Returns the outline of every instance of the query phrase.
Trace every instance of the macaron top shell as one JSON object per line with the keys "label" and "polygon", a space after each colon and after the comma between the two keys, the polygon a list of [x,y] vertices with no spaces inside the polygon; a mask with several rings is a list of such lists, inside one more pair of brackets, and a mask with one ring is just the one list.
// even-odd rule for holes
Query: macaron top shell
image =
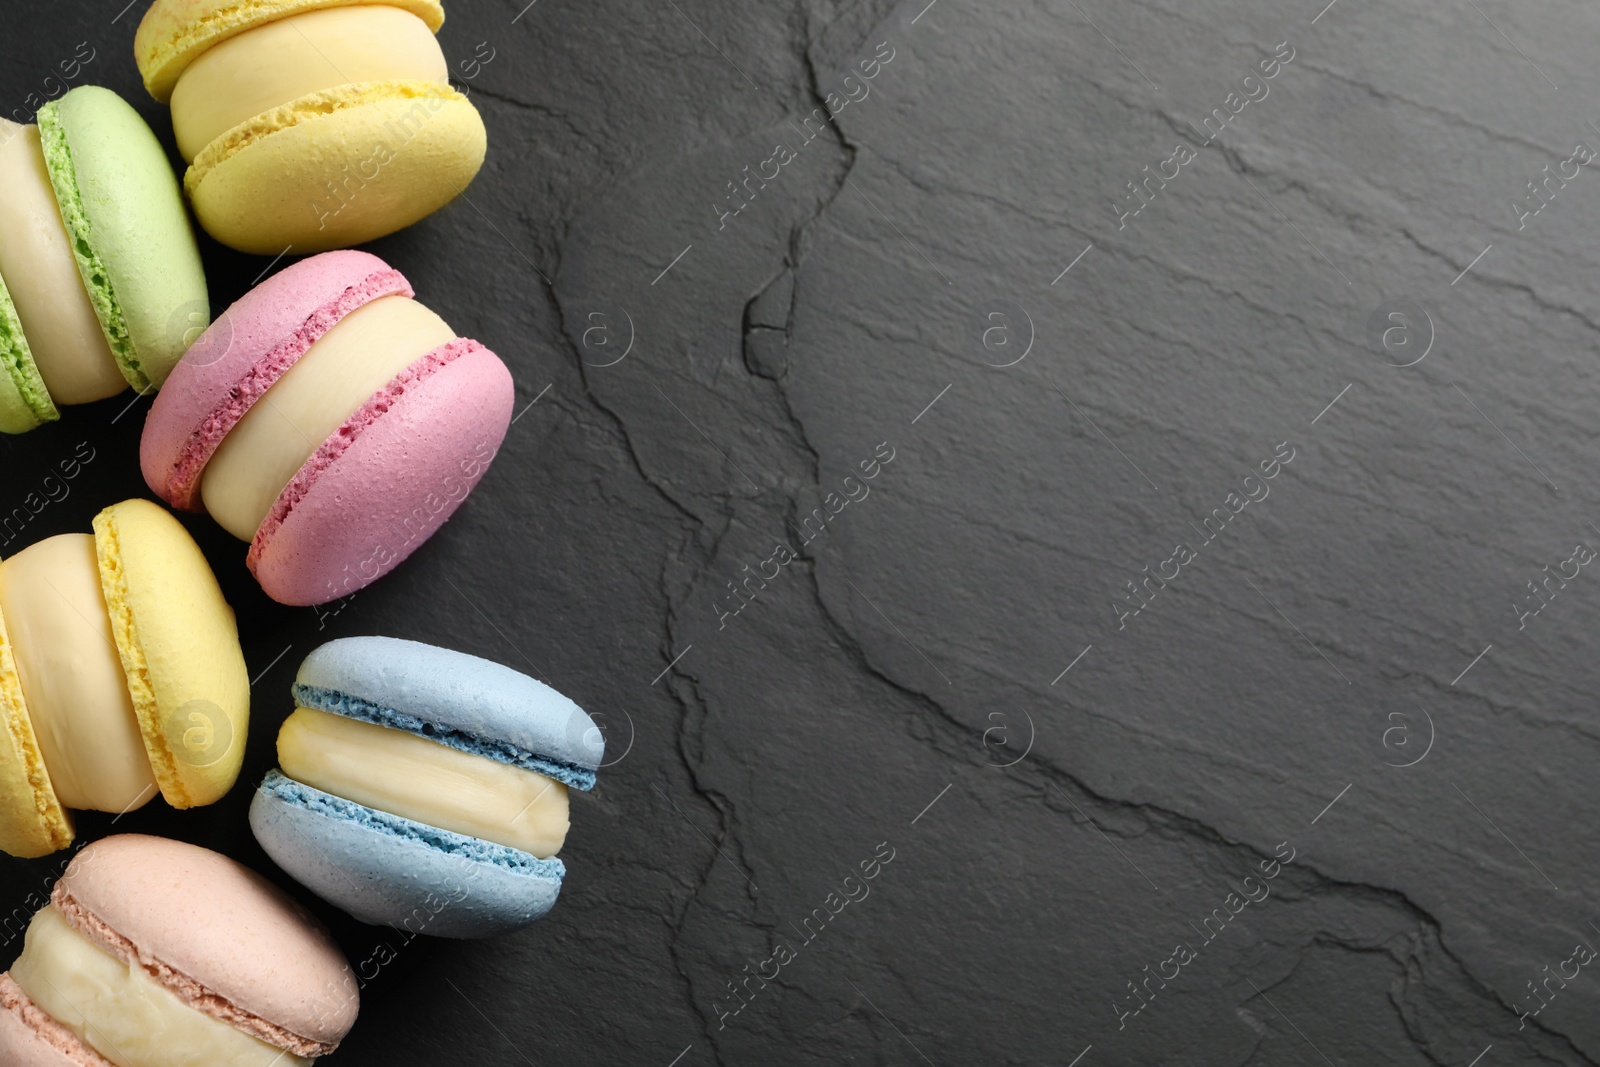
{"label": "macaron top shell", "polygon": [[149,487],[175,507],[198,511],[201,474],[225,436],[278,379],[327,331],[352,310],[386,295],[415,295],[403,275],[375,256],[359,251],[338,251],[316,256],[293,264],[261,283],[232,305],[201,336],[169,376],[169,387],[158,395],[147,418],[140,447],[141,467]]}
{"label": "macaron top shell", "polygon": [[302,664],[293,690],[299,705],[412,732],[450,746],[530,769],[579,789],[591,789],[604,752],[604,737],[591,719],[577,704],[548,686],[506,666],[471,655],[416,642],[386,637],[358,637],[331,641],[312,652]]}
{"label": "macaron top shell", "polygon": [[256,873],[215,852],[176,841],[140,835],[120,835],[87,845],[73,860],[57,885],[52,901],[79,932],[100,943],[109,936],[169,985],[192,983],[227,1005],[193,1003],[200,1010],[224,1016],[230,1008],[315,1043],[335,1046],[355,1023],[360,995],[351,969],[325,930],[308,913]]}
{"label": "macaron top shell", "polygon": [[248,732],[249,678],[238,640],[235,617],[197,544],[169,512],[148,500],[130,500],[105,509],[93,521],[102,586],[145,747],[162,794],[173,807],[186,808],[216,802],[231,788],[240,773]]}
{"label": "macaron top shell", "polygon": [[195,334],[209,322],[208,295],[199,253],[178,185],[164,149],[140,116],[114,92],[97,86],[80,86],[39,110],[38,121],[47,166],[86,289],[124,376],[140,392],[160,388]]}
{"label": "macaron top shell", "polygon": [[[135,56],[147,89],[158,101],[167,102],[187,66],[209,48],[233,36],[272,21],[313,10],[373,2],[367,0],[185,0],[156,0],[143,18],[134,38]],[[381,0],[389,5],[413,12],[437,33],[446,16],[439,0]]]}

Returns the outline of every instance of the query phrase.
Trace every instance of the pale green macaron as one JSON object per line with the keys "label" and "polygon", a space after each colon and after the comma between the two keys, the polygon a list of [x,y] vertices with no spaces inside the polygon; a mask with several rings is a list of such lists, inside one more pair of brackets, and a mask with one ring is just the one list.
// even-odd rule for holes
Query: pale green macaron
{"label": "pale green macaron", "polygon": [[0,364],[6,372],[0,379],[0,432],[11,434],[24,433],[59,416],[35,364],[16,311],[4,281],[0,278]]}
{"label": "pale green macaron", "polygon": [[156,390],[210,320],[207,287],[191,224],[171,165],[159,141],[137,112],[117,94],[101,87],[83,86],[46,105],[37,115],[45,161],[82,279],[122,375],[140,393]]}

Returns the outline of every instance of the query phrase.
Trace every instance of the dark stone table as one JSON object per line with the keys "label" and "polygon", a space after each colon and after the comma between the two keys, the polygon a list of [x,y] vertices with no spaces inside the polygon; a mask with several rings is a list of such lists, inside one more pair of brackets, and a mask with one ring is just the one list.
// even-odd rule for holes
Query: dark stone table
{"label": "dark stone table", "polygon": [[[490,943],[412,942],[321,909],[366,981],[361,1020],[337,1060],[345,1064],[1256,1064],[1586,1064],[1600,1061],[1600,974],[1583,964],[1600,938],[1596,690],[1600,690],[1597,453],[1600,192],[1593,5],[1476,0],[1407,5],[1325,0],[797,3],[457,0],[441,40],[491,130],[490,161],[465,201],[372,249],[406,271],[424,300],[513,366],[521,414],[482,489],[410,564],[333,612],[275,607],[248,580],[241,546],[202,518],[191,522],[236,604],[257,688],[245,780],[213,809],[82,818],[82,833],[163,832],[221,849],[276,876],[244,823],[250,788],[269,766],[298,659],[333,636],[379,632],[451,645],[537,673],[602,719],[611,749],[596,792],[575,798],[564,899],[547,922]],[[98,457],[25,536],[82,530],[103,504],[144,491],[134,457],[143,408],[114,399],[0,447],[7,510],[84,440]],[[80,77],[122,90],[167,138],[167,115],[139,90],[125,0],[59,0],[7,26],[1,100],[24,113],[57,62],[87,40],[97,54]],[[267,263],[206,244],[217,307],[240,295]],[[8,909],[49,878],[58,861],[1,862],[0,899]]]}

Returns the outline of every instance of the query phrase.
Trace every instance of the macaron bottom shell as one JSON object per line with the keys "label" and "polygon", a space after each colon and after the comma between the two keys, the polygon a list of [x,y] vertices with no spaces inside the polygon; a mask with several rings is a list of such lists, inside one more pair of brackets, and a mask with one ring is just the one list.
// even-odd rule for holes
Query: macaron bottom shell
{"label": "macaron bottom shell", "polygon": [[11,434],[22,433],[59,418],[59,414],[39,373],[23,331],[22,324],[3,279],[0,279],[0,432]]}
{"label": "macaron bottom shell", "polygon": [[217,138],[196,157],[184,182],[200,225],[222,244],[247,253],[276,256],[287,249],[302,254],[356,246],[407,227],[445,206],[468,186],[481,168],[487,149],[487,134],[481,118],[467,98],[441,82],[367,82],[316,92],[258,115]]}
{"label": "macaron bottom shell", "polygon": [[236,618],[200,548],[171,514],[153,502],[135,499],[104,509],[93,521],[101,586],[151,765],[166,801],[179,810],[214,803],[231,789],[241,770],[249,724],[249,676],[239,642]]}
{"label": "macaron bottom shell", "polygon": [[566,867],[559,858],[540,859],[530,854],[380,812],[299,783],[274,770],[267,775],[252,801],[249,822],[259,843],[278,865],[317,895],[364,922],[431,936],[464,939],[488,937],[522,928],[548,914],[558,898]]}
{"label": "macaron bottom shell", "polygon": [[9,975],[0,975],[0,1061],[11,1067],[115,1067],[29,999]]}
{"label": "macaron bottom shell", "polygon": [[246,561],[269,597],[294,607],[321,604],[348,596],[393,570],[449,519],[480,480],[500,447],[512,416],[514,388],[510,373],[497,356],[473,340],[459,339],[423,357],[371,399],[319,447],[283,491],[252,542]]}

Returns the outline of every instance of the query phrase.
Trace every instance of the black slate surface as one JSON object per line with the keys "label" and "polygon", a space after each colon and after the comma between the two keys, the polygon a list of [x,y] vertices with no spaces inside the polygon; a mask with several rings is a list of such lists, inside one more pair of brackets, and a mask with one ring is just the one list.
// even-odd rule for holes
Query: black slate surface
{"label": "black slate surface", "polygon": [[[169,834],[221,849],[276,876],[244,824],[250,787],[269,766],[297,660],[333,636],[382,632],[461,648],[537,673],[598,715],[612,746],[597,791],[575,799],[563,901],[545,923],[489,943],[412,942],[321,909],[366,981],[361,1019],[335,1063],[400,1064],[1586,1064],[1600,1059],[1600,978],[1573,946],[1597,944],[1598,581],[1581,561],[1600,538],[1596,474],[1599,181],[1574,146],[1600,147],[1594,58],[1600,15],[1584,3],[1199,0],[739,4],[457,0],[441,41],[491,129],[490,162],[464,202],[372,248],[409,274],[422,299],[513,366],[521,414],[478,494],[404,569],[333,611],[276,607],[249,582],[241,547],[204,518],[191,521],[237,607],[257,688],[245,779],[213,809],[83,818],[84,838],[125,829]],[[140,2],[62,0],[10,19],[0,45],[0,102],[25,116],[82,41],[96,53],[79,75],[127,94],[170,143],[167,115],[141,92],[130,51]],[[115,399],[0,447],[8,511],[84,441],[96,457],[14,544],[81,529],[101,505],[143,491],[134,456],[144,406]],[[205,246],[218,308],[242,293],[267,262]],[[61,859],[0,862],[0,904],[21,908]]]}

